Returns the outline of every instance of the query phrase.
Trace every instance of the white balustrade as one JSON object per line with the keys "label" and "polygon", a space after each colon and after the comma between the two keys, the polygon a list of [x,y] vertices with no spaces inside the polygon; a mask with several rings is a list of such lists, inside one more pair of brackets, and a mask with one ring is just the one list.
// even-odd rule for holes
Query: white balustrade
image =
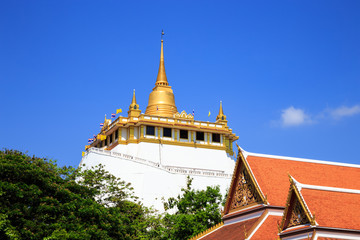
{"label": "white balustrade", "polygon": [[143,164],[160,169],[166,171],[170,173],[175,173],[188,175],[201,176],[208,176],[222,178],[231,178],[232,174],[219,170],[206,169],[190,168],[175,166],[167,166],[159,164],[159,163],[144,159],[127,154],[116,152],[114,152],[102,149],[96,148],[89,148],[85,153],[83,157],[83,158],[87,156],[90,152],[92,152],[105,155],[110,155],[110,156],[118,158],[132,161]]}

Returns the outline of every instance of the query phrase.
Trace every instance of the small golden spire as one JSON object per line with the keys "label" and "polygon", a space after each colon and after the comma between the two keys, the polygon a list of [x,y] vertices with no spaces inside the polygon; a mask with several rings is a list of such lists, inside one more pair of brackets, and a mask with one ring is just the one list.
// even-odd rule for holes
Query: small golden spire
{"label": "small golden spire", "polygon": [[221,100],[220,103],[219,115],[225,115],[223,113],[222,102]]}
{"label": "small golden spire", "polygon": [[135,92],[135,88],[133,91],[133,96],[132,101],[129,107],[128,116],[133,117],[138,117],[140,115],[141,111],[139,108],[139,106],[136,102]]}
{"label": "small golden spire", "polygon": [[137,110],[139,109],[139,105],[136,103],[135,88],[133,91],[133,96],[132,101],[129,107],[129,110]]}
{"label": "small golden spire", "polygon": [[226,120],[226,115],[224,115],[222,105],[222,101],[220,101],[220,104],[219,113],[216,118],[216,121],[224,122],[228,122]]}
{"label": "small golden spire", "polygon": [[162,38],[164,34],[163,30],[162,32],[161,39],[161,50],[160,61],[158,74],[157,79],[155,85],[158,86],[156,85],[164,86],[168,86],[167,76],[166,76],[164,60],[163,40]]}
{"label": "small golden spire", "polygon": [[131,105],[134,104],[136,104],[135,89],[134,88],[133,92],[133,96]]}
{"label": "small golden spire", "polygon": [[107,128],[107,126],[111,123],[111,119],[107,119],[106,115],[105,113],[105,117],[103,125],[102,130]]}

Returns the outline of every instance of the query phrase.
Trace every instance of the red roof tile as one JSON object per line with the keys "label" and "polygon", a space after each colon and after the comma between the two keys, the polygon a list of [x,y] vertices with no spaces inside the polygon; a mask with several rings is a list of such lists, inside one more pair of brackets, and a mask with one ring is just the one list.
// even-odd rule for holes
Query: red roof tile
{"label": "red roof tile", "polygon": [[214,231],[202,238],[199,239],[204,240],[220,240],[218,239],[234,240],[245,239],[245,233],[244,229],[249,230],[259,218],[254,218],[249,220],[237,223],[226,225]]}
{"label": "red roof tile", "polygon": [[327,164],[317,163],[306,161],[298,161],[287,159],[280,159],[268,157],[256,156],[249,155],[246,159],[262,191],[267,197],[269,204],[277,206],[283,206],[286,202],[289,186],[288,173],[295,178],[299,182],[308,184],[333,187],[353,189],[360,189],[360,168]]}
{"label": "red roof tile", "polygon": [[315,213],[315,219],[319,226],[326,227],[338,228],[351,229],[360,229],[360,194],[328,191],[302,188],[301,193],[310,211],[314,215]]}
{"label": "red roof tile", "polygon": [[281,223],[282,216],[268,216],[263,223],[251,238],[253,240],[258,240],[271,239],[273,240],[278,239],[278,233],[277,224],[278,222]]}

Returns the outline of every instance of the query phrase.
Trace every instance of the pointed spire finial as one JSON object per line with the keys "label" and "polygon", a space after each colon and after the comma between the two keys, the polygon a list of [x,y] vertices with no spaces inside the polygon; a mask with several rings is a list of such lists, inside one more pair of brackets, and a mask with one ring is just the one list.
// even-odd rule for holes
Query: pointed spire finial
{"label": "pointed spire finial", "polygon": [[163,37],[164,33],[162,29],[161,38],[161,51],[160,62],[158,74],[157,79],[155,85],[166,86],[168,86],[168,83],[165,70],[164,59],[163,41]]}
{"label": "pointed spire finial", "polygon": [[221,100],[220,103],[219,115],[225,115],[223,113],[222,102]]}
{"label": "pointed spire finial", "polygon": [[111,121],[109,118],[108,120],[105,113],[105,118],[102,129],[105,129],[108,125],[110,120]]}
{"label": "pointed spire finial", "polygon": [[135,89],[133,91],[133,95],[131,103],[129,107],[128,116],[131,117],[139,117],[140,113],[141,115],[141,109],[140,111],[139,106],[136,102]]}
{"label": "pointed spire finial", "polygon": [[132,103],[130,104],[136,104],[135,90],[134,88],[133,93]]}
{"label": "pointed spire finial", "polygon": [[223,112],[222,101],[220,101],[220,104],[219,113],[216,118],[217,121],[227,122],[226,119],[226,114],[225,116]]}

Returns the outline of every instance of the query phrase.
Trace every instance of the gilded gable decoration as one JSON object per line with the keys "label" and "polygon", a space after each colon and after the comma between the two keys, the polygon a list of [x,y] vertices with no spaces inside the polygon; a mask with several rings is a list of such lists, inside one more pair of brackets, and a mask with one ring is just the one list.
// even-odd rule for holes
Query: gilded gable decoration
{"label": "gilded gable decoration", "polygon": [[297,186],[296,180],[288,173],[290,183],[290,187],[288,197],[286,203],[286,207],[283,216],[282,222],[279,231],[280,232],[288,228],[301,225],[316,225],[315,216],[311,214],[306,205],[301,195],[301,193]]}
{"label": "gilded gable decoration", "polygon": [[286,228],[310,223],[304,211],[301,206],[300,202],[297,200],[299,199],[295,199],[293,207],[288,224],[287,224]]}
{"label": "gilded gable decoration", "polygon": [[230,213],[229,212],[240,208],[246,206],[254,204],[269,204],[265,195],[261,191],[257,183],[239,146],[237,144],[238,150],[238,155],[230,187],[226,204],[225,203],[224,214]]}
{"label": "gilded gable decoration", "polygon": [[190,119],[194,119],[194,117],[191,113],[187,114],[184,109],[181,113],[177,112],[174,116],[176,118]]}
{"label": "gilded gable decoration", "polygon": [[235,193],[230,206],[230,210],[234,209],[254,203],[261,202],[261,198],[256,190],[256,189],[250,178],[249,174],[247,173],[245,168],[243,168],[240,174],[239,174],[235,188]]}

